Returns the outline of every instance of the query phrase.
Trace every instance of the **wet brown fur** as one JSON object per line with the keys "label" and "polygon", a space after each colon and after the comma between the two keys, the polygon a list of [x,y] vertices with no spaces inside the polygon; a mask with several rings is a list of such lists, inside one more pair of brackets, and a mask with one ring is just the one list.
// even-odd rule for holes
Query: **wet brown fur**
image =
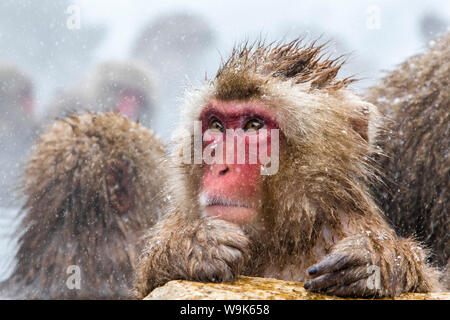
{"label": "wet brown fur", "polygon": [[425,52],[410,58],[395,70],[391,72],[367,93],[368,99],[379,106],[380,110],[391,118],[389,132],[379,141],[386,155],[379,160],[385,176],[384,184],[378,184],[377,197],[381,206],[398,233],[404,236],[414,236],[425,244],[432,250],[431,261],[444,268],[448,263],[450,256],[449,229],[450,223],[449,211],[450,195],[450,160],[449,156],[450,134],[450,33],[436,40],[434,45]]}
{"label": "wet brown fur", "polygon": [[[176,173],[172,186],[175,199],[170,213],[149,232],[147,243],[137,268],[136,292],[139,297],[143,297],[156,287],[172,279],[183,279],[205,281],[231,281],[239,274],[303,281],[308,281],[307,268],[325,258],[343,255],[351,261],[358,261],[361,267],[349,268],[350,276],[362,278],[353,284],[329,288],[328,293],[347,296],[394,296],[406,291],[425,292],[438,289],[437,272],[424,262],[427,252],[411,239],[399,239],[384,219],[371,197],[367,185],[375,176],[371,156],[378,151],[372,146],[382,123],[375,107],[354,94],[348,87],[350,79],[338,80],[336,76],[339,66],[332,60],[322,58],[322,46],[306,46],[297,40],[285,45],[244,45],[234,50],[230,58],[220,69],[216,77],[200,89],[187,95],[181,122],[192,136],[192,122],[199,119],[202,110],[212,99],[257,101],[264,104],[277,120],[281,131],[280,167],[277,174],[263,177],[262,213],[257,221],[243,227],[224,221],[202,217],[198,193],[203,170],[201,165],[181,164],[183,142],[187,133],[182,132],[174,139],[178,145],[173,154]],[[376,290],[368,290],[365,286],[367,267],[372,264],[380,267],[382,287]]]}
{"label": "wet brown fur", "polygon": [[343,64],[340,58],[335,59],[329,58],[324,59],[322,51],[326,44],[318,45],[314,42],[307,46],[299,39],[286,44],[266,45],[262,42],[258,42],[252,45],[246,43],[233,49],[229,59],[220,68],[216,76],[216,98],[223,100],[246,99],[253,97],[258,97],[262,94],[261,85],[272,77],[282,81],[289,79],[297,84],[311,81],[311,88],[318,88],[332,90],[337,90],[346,86],[356,80],[349,78],[340,80],[335,77]]}
{"label": "wet brown fur", "polygon": [[[16,298],[61,299],[96,299],[131,298],[130,289],[133,282],[133,270],[138,249],[137,243],[142,231],[154,224],[161,212],[162,198],[157,196],[165,181],[165,171],[161,162],[164,154],[163,145],[150,130],[115,113],[98,114],[87,113],[80,115],[74,115],[57,121],[42,135],[27,163],[24,190],[27,200],[22,210],[23,218],[21,225],[17,231],[20,236],[18,241],[17,264],[12,275],[3,285],[4,293]],[[115,199],[107,186],[108,173],[122,169],[126,171],[125,186],[118,182],[119,187],[125,187],[129,202],[124,198]],[[71,274],[66,271],[71,264],[81,268],[81,289],[69,289],[65,284]],[[129,210],[120,212],[112,205],[115,200]]]}

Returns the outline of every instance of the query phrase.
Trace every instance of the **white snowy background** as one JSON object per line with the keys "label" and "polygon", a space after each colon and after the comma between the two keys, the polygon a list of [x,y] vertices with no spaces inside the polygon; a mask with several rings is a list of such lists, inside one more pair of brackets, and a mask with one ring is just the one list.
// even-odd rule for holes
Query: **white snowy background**
{"label": "white snowy background", "polygon": [[[96,65],[107,60],[125,60],[131,56],[134,44],[141,30],[154,19],[171,13],[182,12],[203,19],[212,35],[201,58],[195,60],[194,69],[181,68],[173,74],[168,75],[160,74],[158,79],[165,89],[158,100],[158,112],[151,125],[164,141],[169,141],[171,132],[178,117],[178,102],[185,89],[200,82],[207,75],[212,77],[220,62],[231,50],[232,46],[242,40],[264,38],[270,41],[288,39],[303,35],[313,38],[322,35],[322,40],[332,40],[331,51],[337,55],[341,53],[350,53],[350,59],[343,71],[343,75],[357,74],[357,78],[364,78],[355,87],[360,91],[376,82],[383,74],[408,57],[428,46],[437,33],[448,30],[450,19],[450,1],[388,0],[371,1],[351,0],[341,1],[257,0],[249,1],[237,0],[215,1],[202,0],[188,1],[174,0],[164,1],[130,0],[125,1],[91,0],[70,1],[55,9],[54,1],[0,0],[0,60],[16,64],[33,77],[36,88],[37,112],[44,114],[46,104],[56,92],[75,85]],[[42,53],[36,49],[49,44],[47,35],[32,26],[48,23],[38,15],[27,9],[30,3],[39,3],[40,9],[63,10],[72,3],[80,9],[81,24],[78,33],[87,40],[77,47],[60,39],[53,39],[50,48]],[[5,279],[11,271],[15,249],[14,232],[19,220],[16,216],[18,209],[6,203],[0,203],[0,280]],[[168,53],[156,58],[153,65],[172,63],[166,60],[173,56]],[[31,39],[37,44],[19,49],[23,39]],[[16,15],[1,10],[11,10],[11,6],[3,6],[2,2],[17,5]],[[167,46],[176,45],[167,37]],[[64,12],[60,12],[62,17],[69,16]]]}

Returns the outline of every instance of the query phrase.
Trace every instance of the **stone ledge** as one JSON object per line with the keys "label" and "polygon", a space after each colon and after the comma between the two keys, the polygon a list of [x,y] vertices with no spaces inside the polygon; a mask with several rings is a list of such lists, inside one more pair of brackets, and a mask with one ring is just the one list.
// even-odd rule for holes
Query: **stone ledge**
{"label": "stone ledge", "polygon": [[[154,289],[144,300],[344,300],[342,298],[320,294],[311,293],[304,289],[303,284],[298,282],[277,280],[278,279],[247,277],[242,276],[232,283],[204,283],[180,280],[171,281],[161,287]],[[407,293],[393,299],[394,300],[450,300],[450,292],[438,292],[434,293]]]}

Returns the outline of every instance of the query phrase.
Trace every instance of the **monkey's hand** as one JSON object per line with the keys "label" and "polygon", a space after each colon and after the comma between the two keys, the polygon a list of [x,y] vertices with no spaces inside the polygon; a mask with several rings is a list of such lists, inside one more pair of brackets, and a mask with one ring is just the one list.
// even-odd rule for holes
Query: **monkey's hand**
{"label": "monkey's hand", "polygon": [[242,230],[238,225],[218,219],[204,218],[193,221],[186,221],[176,220],[164,223],[154,231],[152,235],[148,240],[137,267],[136,276],[136,289],[138,297],[143,298],[156,287],[164,284],[169,281],[178,279],[209,282],[233,281],[240,272],[245,264],[248,253],[249,240]]}
{"label": "monkey's hand", "polygon": [[316,264],[307,269],[308,275],[313,279],[305,283],[305,288],[314,292],[319,292],[338,296],[353,297],[376,297],[385,296],[385,291],[382,285],[380,269],[374,262],[378,260],[369,247],[369,239],[364,237],[355,236],[345,238],[339,242],[333,247],[332,251]]}
{"label": "monkey's hand", "polygon": [[186,279],[198,281],[211,282],[233,281],[245,265],[248,254],[249,239],[247,237],[238,225],[222,220],[217,219],[205,218],[199,226],[193,238],[186,246],[184,260],[185,258],[185,267]]}
{"label": "monkey's hand", "polygon": [[315,292],[321,292],[333,295],[349,297],[393,297],[405,292],[421,292],[440,291],[440,286],[438,282],[440,272],[426,264],[427,251],[422,248],[414,241],[410,239],[399,239],[393,234],[385,233],[376,235],[372,232],[372,237],[368,237],[357,235],[344,238],[333,247],[331,253],[307,270],[312,279],[305,284],[305,288]]}

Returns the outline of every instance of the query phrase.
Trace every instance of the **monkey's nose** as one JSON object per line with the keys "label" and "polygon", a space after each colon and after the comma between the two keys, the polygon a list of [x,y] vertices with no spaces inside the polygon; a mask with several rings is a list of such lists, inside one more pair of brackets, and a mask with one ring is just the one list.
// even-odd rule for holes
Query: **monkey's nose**
{"label": "monkey's nose", "polygon": [[230,170],[228,165],[222,164],[216,164],[211,167],[211,171],[213,176],[223,176]]}

